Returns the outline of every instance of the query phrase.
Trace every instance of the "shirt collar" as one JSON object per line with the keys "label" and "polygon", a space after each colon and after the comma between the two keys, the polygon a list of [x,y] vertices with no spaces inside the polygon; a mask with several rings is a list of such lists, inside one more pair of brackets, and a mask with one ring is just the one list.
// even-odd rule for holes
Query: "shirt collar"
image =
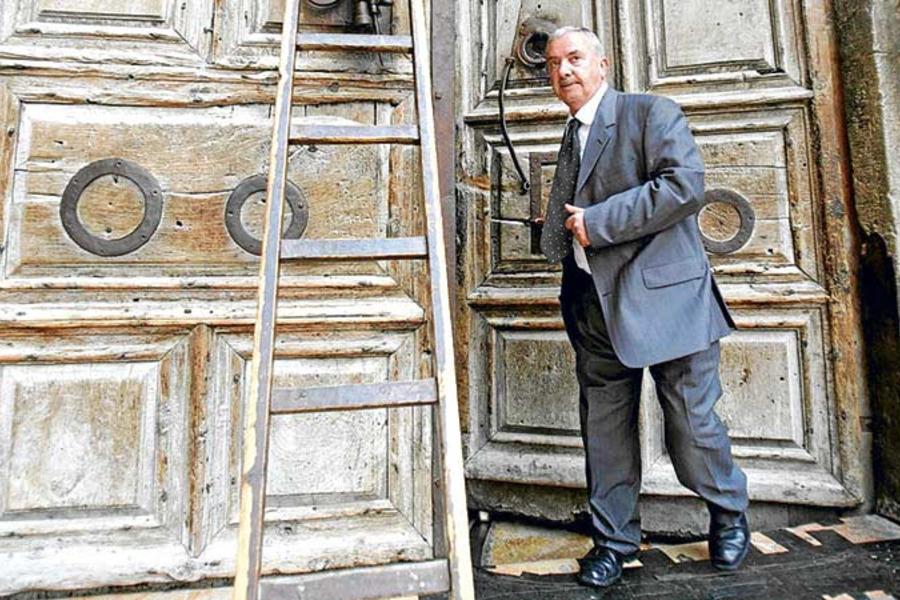
{"label": "shirt collar", "polygon": [[590,99],[575,113],[574,118],[578,119],[581,124],[588,125],[592,124],[594,120],[600,103],[605,93],[609,87],[608,82],[604,80],[600,87]]}

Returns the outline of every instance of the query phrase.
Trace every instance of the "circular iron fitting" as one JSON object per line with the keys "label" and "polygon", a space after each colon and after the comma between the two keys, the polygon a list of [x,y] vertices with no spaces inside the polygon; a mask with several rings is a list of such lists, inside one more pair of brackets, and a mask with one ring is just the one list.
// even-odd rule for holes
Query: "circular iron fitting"
{"label": "circular iron fitting", "polygon": [[[247,231],[242,220],[243,207],[251,196],[257,193],[266,192],[267,184],[267,175],[257,174],[244,179],[234,190],[227,200],[225,210],[225,223],[229,234],[236,244],[249,253],[259,256],[262,252],[262,242]],[[286,200],[291,212],[291,220],[289,225],[282,235],[282,239],[297,239],[301,237],[307,226],[309,214],[307,202],[300,188],[288,180],[286,187]]]}
{"label": "circular iron fitting", "polygon": [[543,68],[546,64],[545,52],[547,44],[549,40],[549,33],[545,31],[533,31],[523,38],[516,48],[516,58],[523,64],[530,68],[536,69]]}
{"label": "circular iron fitting", "polygon": [[718,203],[725,204],[734,208],[739,217],[740,223],[737,231],[734,236],[726,240],[718,240],[709,237],[700,230],[702,241],[707,252],[715,254],[727,254],[735,252],[745,245],[751,238],[755,224],[755,212],[749,201],[742,195],[734,191],[720,188],[707,191],[704,196],[703,207]]}
{"label": "circular iron fitting", "polygon": [[[136,163],[120,158],[110,158],[96,161],[85,166],[74,175],[67,185],[63,193],[60,205],[60,217],[64,228],[71,239],[81,248],[95,255],[107,257],[121,256],[135,251],[147,243],[158,228],[162,218],[163,194],[160,185],[151,173]],[[116,176],[125,178],[135,184],[142,194],[144,202],[144,210],[143,219],[135,229],[123,237],[109,240],[99,237],[88,231],[78,216],[78,204],[85,190],[94,182],[105,176]]]}

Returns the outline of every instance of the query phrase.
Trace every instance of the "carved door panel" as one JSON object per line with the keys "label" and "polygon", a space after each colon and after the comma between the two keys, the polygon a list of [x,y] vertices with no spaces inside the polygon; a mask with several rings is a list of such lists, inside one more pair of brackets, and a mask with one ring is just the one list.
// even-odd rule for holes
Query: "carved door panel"
{"label": "carved door panel", "polygon": [[[262,215],[259,173],[266,173],[281,2],[273,0],[4,0],[0,6],[0,224],[0,594],[35,589],[77,589],[231,576],[234,566],[242,402],[247,390],[258,259],[251,253]],[[291,572],[431,557],[431,410],[406,408],[275,418],[271,441],[266,571]],[[421,278],[423,263],[296,263],[283,269],[275,384],[297,386],[414,379],[428,375]],[[286,236],[346,238],[422,235],[420,215],[413,211],[416,151],[386,146],[296,146],[290,160],[291,199]],[[313,122],[409,123],[412,73],[408,59],[386,56],[384,64],[342,53],[305,53],[299,62],[297,119]],[[304,5],[304,27],[331,30],[347,26],[353,2],[340,0],[333,11]],[[404,33],[406,12],[399,5],[382,25]]]}
{"label": "carved door panel", "polygon": [[[596,31],[613,63],[613,85],[625,91],[668,95],[683,104],[706,163],[707,202],[699,218],[717,276],[740,330],[722,342],[724,392],[718,408],[731,431],[735,456],[747,472],[753,501],[842,508],[868,501],[869,466],[864,456],[866,409],[863,395],[853,246],[840,116],[828,2],[783,0],[720,2],[653,0],[588,0],[555,4],[516,0],[494,0],[462,3],[459,102],[462,126],[458,213],[464,214],[460,336],[471,346],[468,368],[469,447],[467,465],[472,499],[477,507],[561,518],[583,509],[584,476],[572,355],[557,311],[559,268],[547,266],[537,247],[539,228],[534,222],[546,204],[566,111],[552,96],[544,72],[516,63],[505,98],[510,130],[532,188],[522,194],[498,125],[498,92],[505,57],[516,50],[521,24],[540,20],[559,25],[583,25]],[[642,409],[643,483],[648,527],[666,529],[653,501],[691,494],[679,485],[663,444],[661,417],[648,377]]]}

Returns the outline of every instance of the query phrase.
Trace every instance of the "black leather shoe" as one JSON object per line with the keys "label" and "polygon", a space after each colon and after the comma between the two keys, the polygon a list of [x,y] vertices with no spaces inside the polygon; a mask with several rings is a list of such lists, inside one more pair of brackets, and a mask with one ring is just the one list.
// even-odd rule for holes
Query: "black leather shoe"
{"label": "black leather shoe", "polygon": [[738,568],[748,553],[750,541],[750,531],[747,518],[745,513],[729,513],[722,511],[710,510],[709,553],[712,564],[716,569],[724,571],[733,571]]}
{"label": "black leather shoe", "polygon": [[634,555],[625,556],[609,548],[596,546],[586,556],[578,560],[580,568],[577,578],[578,583],[591,587],[604,588],[610,586],[621,578],[623,571],[623,564],[631,559]]}

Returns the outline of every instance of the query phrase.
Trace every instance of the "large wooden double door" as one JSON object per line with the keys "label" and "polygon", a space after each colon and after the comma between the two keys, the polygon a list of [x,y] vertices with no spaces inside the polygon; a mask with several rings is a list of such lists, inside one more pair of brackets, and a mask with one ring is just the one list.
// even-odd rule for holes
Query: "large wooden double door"
{"label": "large wooden double door", "polygon": [[[585,26],[597,32],[613,64],[614,87],[671,96],[683,104],[706,163],[707,206],[699,216],[717,278],[741,330],[722,341],[724,395],[718,410],[730,429],[738,462],[748,473],[751,499],[780,506],[846,508],[870,503],[866,401],[861,360],[851,199],[848,190],[835,41],[828,0],[576,0],[554,3],[531,0],[462,1],[459,6],[460,215],[464,215],[460,301],[466,316],[457,336],[468,344],[467,386],[470,435],[467,465],[473,504],[480,508],[564,519],[583,508],[584,479],[573,360],[557,310],[558,274],[538,254],[536,221],[545,207],[566,112],[555,100],[541,69],[527,67],[529,45],[540,42],[522,35],[544,24]],[[641,416],[646,524],[653,529],[674,530],[703,523],[699,504],[672,501],[690,493],[677,482],[663,443],[660,411],[647,384]],[[505,99],[510,130],[532,190],[522,194],[498,125],[498,90],[509,55],[526,58],[515,62]],[[695,516],[682,520],[671,507],[684,507]]]}
{"label": "large wooden double door", "polygon": [[[5,0],[0,5],[0,224],[0,594],[31,589],[74,589],[229,577],[234,570],[242,405],[248,384],[258,265],[252,241],[260,236],[262,208],[258,174],[266,173],[282,0]],[[402,408],[275,418],[271,435],[265,569],[291,572],[427,558],[433,555],[431,408]],[[423,263],[351,262],[335,265],[307,261],[284,268],[274,382],[283,388],[416,379],[427,375],[430,363],[424,330]],[[306,145],[293,148],[289,172],[293,187],[286,237],[355,238],[421,235],[415,148]],[[411,58],[303,51],[298,62],[296,119],[314,123],[400,124],[413,122]],[[344,30],[352,20],[355,2],[303,0],[304,30]],[[409,32],[405,2],[384,13],[383,31]]]}
{"label": "large wooden double door", "polygon": [[[281,0],[3,0],[0,9],[0,593],[32,589],[69,589],[230,576],[233,571],[241,409],[249,363],[257,263],[247,239],[259,234],[260,203],[251,178],[265,171]],[[457,324],[470,497],[474,507],[564,519],[583,507],[583,475],[572,359],[557,311],[558,274],[536,253],[537,218],[547,198],[565,115],[538,70],[515,64],[507,99],[510,128],[533,190],[521,195],[497,127],[499,79],[523,23],[583,24],[597,32],[614,64],[615,87],[670,95],[683,104],[705,158],[711,204],[700,217],[719,282],[741,329],[723,343],[723,416],[732,431],[736,458],[749,474],[751,498],[777,507],[863,508],[871,499],[851,200],[848,191],[835,42],[828,0],[456,0],[455,13],[457,103]],[[426,557],[432,554],[430,412],[419,408],[279,418],[272,433],[266,565],[285,572]],[[420,267],[367,263],[293,265],[285,274],[275,377],[285,387],[417,378],[428,365]],[[310,238],[416,235],[422,217],[412,209],[414,151],[395,148],[303,146],[291,156],[290,179],[297,187],[287,231]],[[298,81],[299,117],[318,122],[409,123],[411,71],[405,59],[303,53]],[[654,510],[684,497],[663,446],[660,415],[648,388],[642,412],[645,523],[662,530],[670,514]],[[344,27],[354,16],[351,0],[304,0],[305,28]],[[402,33],[407,20],[400,0],[385,26]],[[438,58],[441,89],[452,66]]]}

